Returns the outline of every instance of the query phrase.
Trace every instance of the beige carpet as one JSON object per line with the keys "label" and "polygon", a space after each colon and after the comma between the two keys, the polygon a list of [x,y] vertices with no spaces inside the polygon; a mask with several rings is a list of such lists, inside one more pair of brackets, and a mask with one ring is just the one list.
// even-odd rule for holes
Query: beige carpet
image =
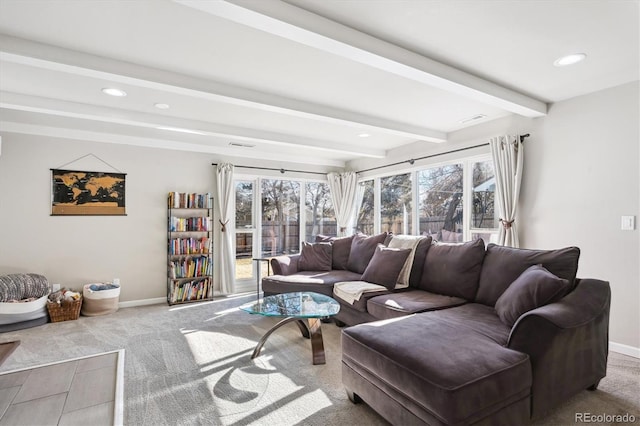
{"label": "beige carpet", "polygon": [[[21,338],[21,345],[0,369],[5,371],[122,348],[126,349],[124,400],[124,425],[189,425],[196,424],[219,425],[387,425],[384,420],[364,404],[353,405],[347,398],[341,383],[340,329],[332,324],[322,324],[327,361],[326,365],[312,365],[309,341],[302,338],[295,324],[288,324],[274,333],[265,345],[260,357],[251,360],[250,355],[258,340],[278,320],[248,314],[237,309],[240,304],[252,300],[253,296],[215,300],[211,302],[171,307],[160,305],[124,309],[103,317],[82,317],[78,320],[46,325],[3,335],[6,340]],[[581,393],[535,424],[540,425],[574,425],[576,412],[616,414],[630,412],[640,419],[638,396],[640,392],[640,360],[611,353],[607,378],[602,381],[598,391]]]}

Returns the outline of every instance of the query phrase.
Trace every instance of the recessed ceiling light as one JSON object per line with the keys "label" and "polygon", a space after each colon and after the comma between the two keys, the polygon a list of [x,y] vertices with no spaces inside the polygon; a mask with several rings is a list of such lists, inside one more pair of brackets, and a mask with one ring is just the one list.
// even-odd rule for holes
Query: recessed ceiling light
{"label": "recessed ceiling light", "polygon": [[571,65],[583,61],[587,55],[583,53],[575,53],[573,54],[567,55],[559,58],[555,60],[553,64],[557,67],[561,67]]}
{"label": "recessed ceiling light", "polygon": [[112,96],[119,97],[123,97],[127,95],[128,94],[124,91],[116,88],[102,88],[102,92],[105,94]]}
{"label": "recessed ceiling light", "polygon": [[477,114],[477,115],[460,120],[459,123],[463,124],[466,123],[473,121],[480,120],[487,117],[486,115],[482,114]]}
{"label": "recessed ceiling light", "polygon": [[184,128],[170,127],[163,126],[159,126],[155,129],[184,133],[201,135],[205,135],[205,133],[198,131]]}
{"label": "recessed ceiling light", "polygon": [[370,134],[366,133],[362,133],[357,136],[361,138],[366,138],[371,136]]}
{"label": "recessed ceiling light", "polygon": [[163,103],[155,103],[154,106],[159,109],[168,109],[170,108],[169,104]]}

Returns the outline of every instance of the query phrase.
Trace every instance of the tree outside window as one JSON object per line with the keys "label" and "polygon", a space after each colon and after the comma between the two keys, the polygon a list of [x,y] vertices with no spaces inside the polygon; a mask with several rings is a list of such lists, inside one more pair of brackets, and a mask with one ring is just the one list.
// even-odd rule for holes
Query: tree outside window
{"label": "tree outside window", "polygon": [[337,236],[337,227],[334,210],[331,199],[329,187],[326,182],[306,182],[305,187],[306,227],[305,238],[307,242],[314,242],[316,235]]}
{"label": "tree outside window", "polygon": [[412,192],[411,173],[407,173],[386,177],[380,179],[381,189],[381,205],[380,209],[381,227],[381,232],[392,232],[395,234],[412,234]]}
{"label": "tree outside window", "polygon": [[261,185],[262,207],[262,256],[272,256],[299,252],[300,221],[300,183],[293,181],[263,179]]}
{"label": "tree outside window", "polygon": [[368,180],[359,183],[359,191],[361,191],[362,200],[359,209],[356,221],[356,231],[368,235],[374,235],[374,207],[375,209],[374,200],[374,180]]}
{"label": "tree outside window", "polygon": [[420,217],[420,232],[424,235],[430,235],[437,240],[447,242],[462,242],[463,236],[463,164],[454,164],[418,171],[418,182]]}

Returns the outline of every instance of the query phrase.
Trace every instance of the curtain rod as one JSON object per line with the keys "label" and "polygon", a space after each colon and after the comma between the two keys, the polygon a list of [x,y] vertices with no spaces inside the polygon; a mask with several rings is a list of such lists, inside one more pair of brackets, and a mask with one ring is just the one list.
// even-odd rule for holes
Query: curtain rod
{"label": "curtain rod", "polygon": [[[459,152],[489,145],[489,143],[480,144],[468,147],[462,148],[440,153],[429,155],[411,159],[389,164],[358,171],[355,173],[362,173],[375,170],[402,164],[407,163],[413,165],[416,161],[435,157],[448,154]],[[520,136],[520,142],[523,143],[525,138],[529,137],[531,134],[525,134]]]}
{"label": "curtain rod", "polygon": [[[291,170],[282,168],[278,169],[276,168],[262,167],[248,166],[234,165],[235,168],[242,168],[262,170],[279,171],[282,175],[286,172],[290,172],[310,174],[314,174],[326,176],[327,173],[321,172],[306,171],[298,170]],[[217,166],[219,164],[215,163],[212,163],[213,166]]]}

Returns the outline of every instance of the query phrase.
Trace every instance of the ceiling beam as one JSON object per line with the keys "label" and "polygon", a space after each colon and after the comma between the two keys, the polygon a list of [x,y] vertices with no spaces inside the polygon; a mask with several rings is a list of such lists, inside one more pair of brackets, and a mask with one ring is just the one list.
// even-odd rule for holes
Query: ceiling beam
{"label": "ceiling beam", "polygon": [[297,137],[291,135],[220,124],[127,110],[123,110],[100,106],[0,91],[0,108],[24,111],[124,125],[153,129],[166,128],[172,128],[192,130],[201,138],[216,137],[234,141],[253,142],[261,145],[280,146],[286,146],[291,149],[329,152],[373,158],[384,158],[387,151],[359,146],[341,144],[331,141]]}
{"label": "ceiling beam", "polygon": [[438,143],[446,141],[446,133],[423,127],[339,109],[326,105],[312,103],[195,77],[88,54],[0,34],[0,60],[90,77],[104,79],[134,86],[148,88],[230,104],[269,111],[292,116],[332,123],[351,126],[360,131],[376,132]]}
{"label": "ceiling beam", "polygon": [[291,163],[314,165],[344,168],[345,164],[343,161],[326,159],[310,156],[291,155],[273,152],[274,153],[255,151],[242,148],[222,147],[218,145],[205,145],[169,139],[162,139],[155,137],[144,137],[127,135],[116,133],[97,132],[72,128],[48,126],[0,120],[0,131],[4,132],[88,141],[124,145],[129,145],[152,148],[213,154],[217,156],[258,159],[263,160]]}
{"label": "ceiling beam", "polygon": [[178,3],[238,23],[276,35],[299,43],[409,79],[528,117],[542,117],[548,112],[546,103],[465,72],[320,16],[280,0],[228,0],[212,1],[190,0],[173,0]]}

